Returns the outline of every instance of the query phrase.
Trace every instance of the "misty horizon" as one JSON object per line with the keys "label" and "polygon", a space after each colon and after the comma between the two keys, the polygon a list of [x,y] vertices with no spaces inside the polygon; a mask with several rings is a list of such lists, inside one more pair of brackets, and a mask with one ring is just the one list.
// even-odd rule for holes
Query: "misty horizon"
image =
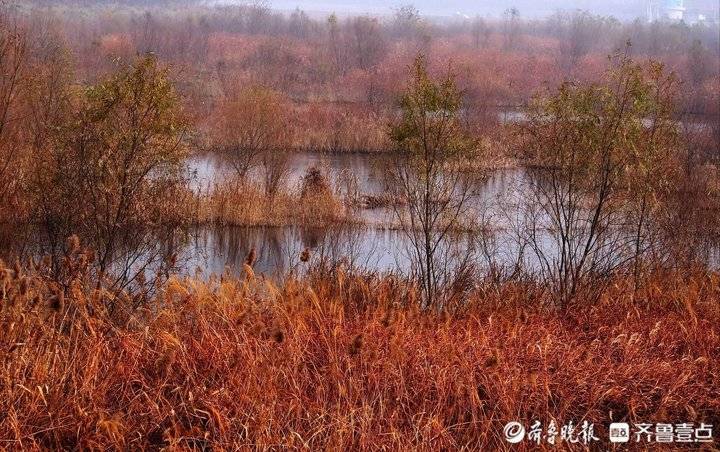
{"label": "misty horizon", "polygon": [[[476,16],[501,17],[505,10],[516,7],[522,17],[533,18],[542,18],[556,13],[581,10],[604,16],[611,16],[621,20],[643,19],[647,17],[648,0],[632,0],[628,1],[614,0],[601,1],[595,0],[549,0],[541,3],[531,0],[504,0],[500,1],[484,0],[479,1],[457,0],[448,0],[441,3],[425,0],[386,2],[379,0],[274,0],[265,2],[271,9],[285,11],[300,9],[309,13],[335,13],[343,15],[371,14],[380,16],[391,15],[398,8],[404,5],[414,5],[422,15],[429,17],[472,17]],[[701,0],[685,0],[685,7],[690,10],[699,9],[713,17],[717,16],[718,6],[711,1]],[[243,3],[233,1],[222,0],[216,3]]]}

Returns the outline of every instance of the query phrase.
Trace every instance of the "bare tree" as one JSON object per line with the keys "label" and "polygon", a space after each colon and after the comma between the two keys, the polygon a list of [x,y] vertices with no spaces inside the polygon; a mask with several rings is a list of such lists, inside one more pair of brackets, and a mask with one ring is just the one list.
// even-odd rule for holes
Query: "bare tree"
{"label": "bare tree", "polygon": [[561,38],[562,55],[565,59],[565,66],[568,71],[572,70],[592,49],[601,39],[603,30],[609,30],[605,18],[594,16],[585,11],[575,11],[568,16],[562,18],[564,29]]}
{"label": "bare tree", "polygon": [[387,51],[387,44],[384,38],[382,30],[376,18],[362,16],[354,18],[350,21],[350,27],[352,38],[353,51],[355,58],[355,62],[356,66],[362,69],[369,69],[378,64],[385,55]]}
{"label": "bare tree", "polygon": [[392,25],[393,29],[395,35],[401,37],[413,37],[417,31],[420,24],[420,14],[418,9],[412,4],[405,4],[394,9],[394,13]]}
{"label": "bare tree", "polygon": [[77,181],[71,179],[78,171],[71,171],[72,161],[65,152],[61,151],[58,142],[60,137],[58,132],[68,126],[68,120],[73,114],[72,106],[73,95],[71,87],[74,76],[69,51],[58,43],[58,36],[51,36],[46,41],[35,44],[32,73],[32,84],[27,96],[28,114],[27,128],[29,133],[30,159],[32,167],[28,172],[28,180],[25,188],[32,205],[31,209],[32,215],[41,225],[40,230],[44,235],[50,252],[53,256],[60,252],[67,237],[74,232],[72,225],[74,211],[66,206],[67,200],[72,200]]}
{"label": "bare tree", "polygon": [[290,152],[285,146],[277,146],[263,152],[260,158],[263,171],[263,182],[265,193],[268,197],[272,208],[272,202],[282,186],[286,182],[291,170],[290,165]]}
{"label": "bare tree", "polygon": [[271,158],[264,154],[271,153],[277,155],[287,144],[287,128],[283,121],[284,113],[284,106],[282,98],[279,93],[263,88],[256,87],[241,90],[236,93],[230,93],[219,109],[218,116],[215,126],[217,139],[215,147],[233,168],[240,180],[245,180],[250,170],[262,164],[267,164],[271,162]]}
{"label": "bare tree", "polygon": [[504,46],[505,50],[513,50],[517,47],[518,36],[520,29],[519,24],[520,14],[518,9],[514,7],[504,10],[503,17],[503,26]]}
{"label": "bare tree", "polygon": [[473,39],[473,45],[477,48],[483,47],[487,45],[489,41],[492,30],[489,24],[481,17],[477,16],[473,21],[471,27],[471,32]]}
{"label": "bare tree", "polygon": [[22,147],[20,141],[21,126],[20,121],[23,117],[22,105],[23,101],[22,96],[29,80],[28,67],[29,53],[27,40],[24,30],[8,16],[0,14],[0,199],[4,204],[13,199],[20,188],[20,160]]}
{"label": "bare tree", "polygon": [[330,56],[333,67],[336,73],[344,74],[345,70],[342,59],[340,48],[340,33],[337,16],[333,13],[327,18],[328,34],[329,41],[328,43]]}
{"label": "bare tree", "polygon": [[415,274],[421,286],[426,307],[436,306],[442,303],[441,292],[452,284],[451,276],[462,274],[462,268],[467,266],[468,259],[459,259],[458,255],[450,257],[453,249],[448,239],[459,229],[471,196],[471,177],[462,167],[471,157],[476,143],[464,132],[460,115],[462,96],[456,86],[453,74],[449,71],[442,80],[434,81],[428,74],[424,58],[420,55],[413,64],[410,84],[400,99],[401,116],[391,127],[391,137],[399,149],[400,154],[390,172],[389,185],[401,202],[394,203],[395,213],[411,245],[411,255]]}

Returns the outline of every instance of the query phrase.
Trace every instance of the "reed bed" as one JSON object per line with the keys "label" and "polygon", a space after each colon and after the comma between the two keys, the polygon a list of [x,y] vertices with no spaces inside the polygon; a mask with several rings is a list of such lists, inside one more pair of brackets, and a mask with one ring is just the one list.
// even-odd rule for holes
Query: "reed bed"
{"label": "reed bed", "polygon": [[289,189],[283,189],[271,197],[262,190],[253,184],[238,184],[230,181],[217,184],[209,192],[196,195],[191,210],[197,223],[209,223],[225,225],[260,226],[276,226],[299,225],[319,227],[349,219],[350,213],[340,198],[330,191],[323,191],[306,195]]}
{"label": "reed bed", "polygon": [[543,288],[530,283],[482,283],[463,305],[441,313],[418,310],[415,290],[392,277],[315,273],[277,285],[257,276],[248,265],[245,278],[220,277],[206,281],[173,278],[146,304],[132,310],[130,297],[100,290],[86,270],[90,255],[74,246],[58,276],[44,264],[2,266],[0,331],[0,447],[12,450],[56,448],[118,450],[280,448],[306,449],[481,450],[510,449],[501,432],[506,421],[594,422],[597,436],[607,438],[605,427],[610,421],[651,422],[704,422],[720,426],[720,276],[697,271],[689,274],[657,273],[640,292],[620,277],[594,303],[580,301],[562,312],[547,304]]}

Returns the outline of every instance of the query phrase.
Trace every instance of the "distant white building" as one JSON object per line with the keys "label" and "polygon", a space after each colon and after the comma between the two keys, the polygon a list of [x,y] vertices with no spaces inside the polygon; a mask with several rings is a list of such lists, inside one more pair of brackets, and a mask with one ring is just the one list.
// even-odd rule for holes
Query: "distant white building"
{"label": "distant white building", "polygon": [[682,19],[688,24],[705,23],[720,23],[720,2],[717,0],[687,0],[685,4],[686,10]]}
{"label": "distant white building", "polygon": [[683,21],[686,10],[684,3],[684,0],[648,0],[647,13],[649,22],[666,20],[673,21]]}

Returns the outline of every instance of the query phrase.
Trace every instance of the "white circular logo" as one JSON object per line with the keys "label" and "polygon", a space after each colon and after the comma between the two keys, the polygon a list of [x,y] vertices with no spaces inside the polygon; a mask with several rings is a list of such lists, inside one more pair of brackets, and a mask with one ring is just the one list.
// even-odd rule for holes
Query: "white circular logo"
{"label": "white circular logo", "polygon": [[513,444],[520,443],[524,439],[525,435],[525,429],[523,425],[518,422],[513,421],[506,424],[504,428],[504,434],[506,441]]}

